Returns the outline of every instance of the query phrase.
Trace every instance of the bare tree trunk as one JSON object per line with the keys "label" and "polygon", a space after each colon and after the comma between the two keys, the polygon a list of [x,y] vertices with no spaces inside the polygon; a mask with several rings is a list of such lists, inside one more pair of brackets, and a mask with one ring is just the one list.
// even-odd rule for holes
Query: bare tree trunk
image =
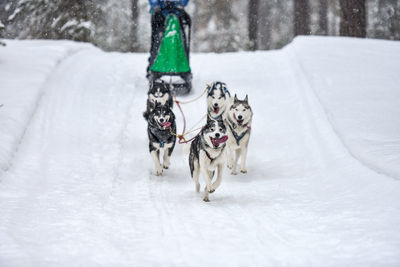
{"label": "bare tree trunk", "polygon": [[139,11],[138,0],[131,0],[131,13],[132,17],[131,36],[131,51],[134,52],[139,50],[138,25],[139,21]]}
{"label": "bare tree trunk", "polygon": [[258,11],[259,9],[258,13],[263,15],[258,17],[258,24],[257,49],[262,50],[267,50],[271,49],[272,43],[271,36],[272,38],[272,30],[273,20],[272,15],[273,9],[273,5],[274,4],[269,1],[264,1],[259,4]]}
{"label": "bare tree trunk", "polygon": [[249,49],[252,50],[257,50],[258,48],[257,38],[258,32],[258,18],[259,0],[249,0],[248,17],[248,31],[250,44]]}
{"label": "bare tree trunk", "polygon": [[343,36],[362,37],[366,37],[366,5],[365,0],[340,0],[341,14],[340,31],[340,35]]}
{"label": "bare tree trunk", "polygon": [[294,11],[295,15],[294,28],[294,34],[295,36],[300,35],[309,35],[310,33],[310,9],[309,5],[308,0],[295,0],[294,3]]}
{"label": "bare tree trunk", "polygon": [[320,34],[325,35],[329,34],[328,33],[328,20],[327,16],[328,8],[328,0],[320,0],[319,15],[319,30]]}

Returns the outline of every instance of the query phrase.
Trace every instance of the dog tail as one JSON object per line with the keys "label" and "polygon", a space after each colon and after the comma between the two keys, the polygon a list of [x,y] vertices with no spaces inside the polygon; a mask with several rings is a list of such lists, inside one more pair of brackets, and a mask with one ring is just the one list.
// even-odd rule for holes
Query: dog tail
{"label": "dog tail", "polygon": [[189,155],[190,151],[191,143],[185,143],[183,147],[183,152],[185,155]]}

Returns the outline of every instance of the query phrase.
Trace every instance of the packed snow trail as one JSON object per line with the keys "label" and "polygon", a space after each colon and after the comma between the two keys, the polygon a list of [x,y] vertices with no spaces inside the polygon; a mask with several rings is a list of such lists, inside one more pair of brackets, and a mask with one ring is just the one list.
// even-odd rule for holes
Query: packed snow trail
{"label": "packed snow trail", "polygon": [[[191,99],[202,91],[207,82],[222,80],[242,99],[247,93],[255,114],[248,158],[248,175],[231,176],[226,168],[221,187],[210,197],[211,203],[203,203],[201,194],[195,193],[186,156],[178,144],[170,167],[161,178],[154,175],[153,165],[148,150],[146,123],[141,115],[145,108],[147,82],[144,77],[147,54],[106,53],[94,48],[80,51],[62,61],[46,84],[45,92],[24,136],[10,168],[0,179],[0,266],[276,266],[398,266],[400,262],[400,182],[370,169],[355,158],[334,131],[303,70],[299,66],[292,46],[279,51],[220,55],[200,54],[192,56],[192,67],[195,74],[193,95],[182,99]],[[206,109],[205,99],[193,104],[183,106],[189,125],[203,116]],[[175,109],[178,125],[182,127],[179,112]]]}

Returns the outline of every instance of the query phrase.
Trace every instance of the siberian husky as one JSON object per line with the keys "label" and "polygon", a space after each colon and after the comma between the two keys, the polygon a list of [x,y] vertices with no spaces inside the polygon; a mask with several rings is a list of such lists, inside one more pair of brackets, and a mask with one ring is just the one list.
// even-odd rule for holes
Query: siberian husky
{"label": "siberian husky", "polygon": [[234,99],[232,104],[228,110],[227,115],[225,122],[228,130],[227,153],[227,166],[232,170],[232,174],[237,174],[236,170],[239,157],[241,158],[241,165],[240,170],[243,174],[247,172],[246,165],[246,161],[248,146],[251,130],[251,124],[253,113],[251,108],[248,102],[248,98],[247,94],[244,100],[239,100],[235,94]]}
{"label": "siberian husky", "polygon": [[[176,138],[171,132],[169,128],[171,128],[172,132],[176,133],[176,127],[175,116],[171,109],[167,105],[162,105],[157,102],[153,109],[150,112],[147,119],[148,123],[148,127],[149,149],[154,162],[157,176],[162,175],[163,169],[168,169],[170,164],[170,158],[175,146]],[[160,150],[164,149],[163,162],[162,167],[160,161]]]}
{"label": "siberian husky", "polygon": [[[204,191],[205,193],[203,200],[207,203],[209,200],[208,195],[216,190],[220,186],[222,178],[222,173],[225,163],[225,154],[226,142],[228,138],[226,127],[221,119],[217,120],[208,119],[200,134],[193,140],[190,147],[189,164],[192,178],[195,183],[196,191],[199,192],[200,188],[199,177],[201,172],[206,184]],[[217,176],[216,181],[212,184],[212,180],[216,169],[217,169]]]}
{"label": "siberian husky", "polygon": [[150,84],[150,87],[148,93],[147,106],[146,110],[143,114],[143,115],[146,120],[148,116],[157,103],[167,106],[171,109],[173,108],[173,102],[172,95],[170,91],[169,87],[164,81],[160,80],[154,82]]}
{"label": "siberian husky", "polygon": [[210,85],[207,85],[207,107],[208,105],[207,113],[209,118],[212,119],[217,120],[221,118],[224,119],[224,117],[225,111],[231,100],[230,99],[230,92],[229,92],[225,83],[216,81],[218,82],[214,82]]}

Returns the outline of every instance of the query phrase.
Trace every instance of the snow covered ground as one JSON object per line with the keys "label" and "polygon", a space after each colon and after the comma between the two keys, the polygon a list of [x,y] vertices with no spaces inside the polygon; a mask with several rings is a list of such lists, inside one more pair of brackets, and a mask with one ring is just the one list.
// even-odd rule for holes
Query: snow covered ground
{"label": "snow covered ground", "polygon": [[[7,41],[7,47],[0,48],[0,161],[0,266],[400,266],[400,123],[400,42],[336,38],[298,38],[283,50],[267,52],[193,55],[194,92],[183,99],[190,99],[202,92],[207,81],[222,80],[242,99],[247,93],[255,114],[248,158],[248,174],[233,176],[226,171],[220,189],[210,196],[211,203],[203,202],[190,178],[187,158],[179,145],[173,155],[171,168],[161,177],[155,177],[147,143],[146,124],[141,115],[145,107],[147,83],[144,77],[147,54],[106,53],[89,45],[56,41]],[[190,126],[201,118],[206,110],[205,99],[183,107]],[[180,113],[176,110],[178,126],[182,127]]]}

